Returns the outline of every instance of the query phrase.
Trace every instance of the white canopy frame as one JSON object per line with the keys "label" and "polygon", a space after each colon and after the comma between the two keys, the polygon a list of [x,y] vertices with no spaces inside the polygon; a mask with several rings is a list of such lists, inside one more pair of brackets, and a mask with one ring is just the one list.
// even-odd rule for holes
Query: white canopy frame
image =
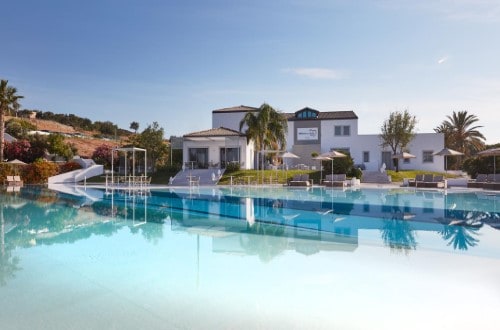
{"label": "white canopy frame", "polygon": [[[134,178],[136,177],[135,172],[136,167],[135,158],[135,153],[138,152],[144,152],[144,177],[147,177],[147,150],[142,148],[132,147],[117,147],[119,148],[115,148],[112,150],[111,173],[111,179],[114,184],[114,155],[115,151],[119,153],[120,152],[124,152],[125,154],[126,159],[127,160],[127,156],[130,151],[132,154],[132,177]],[[127,161],[126,161],[125,162],[125,174],[127,177]]]}

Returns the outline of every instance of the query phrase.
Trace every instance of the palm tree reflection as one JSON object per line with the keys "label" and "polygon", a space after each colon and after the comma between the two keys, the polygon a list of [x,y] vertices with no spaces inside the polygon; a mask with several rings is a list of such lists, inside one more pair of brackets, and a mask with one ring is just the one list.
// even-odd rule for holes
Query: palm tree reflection
{"label": "palm tree reflection", "polygon": [[468,250],[469,247],[473,247],[477,245],[480,240],[473,236],[478,236],[479,227],[471,227],[452,225],[445,225],[441,231],[439,232],[444,240],[448,241],[448,246],[452,245],[454,249],[464,250]]}
{"label": "palm tree reflection", "polygon": [[383,240],[385,245],[389,247],[393,252],[401,252],[407,254],[412,250],[415,250],[417,246],[417,241],[413,230],[409,222],[401,220],[393,219],[386,219],[381,230],[381,236]]}
{"label": "palm tree reflection", "polygon": [[6,285],[8,279],[15,277],[15,272],[21,269],[18,265],[19,263],[19,258],[15,256],[12,256],[11,251],[12,246],[5,244],[5,229],[4,208],[2,204],[0,207],[0,286]]}

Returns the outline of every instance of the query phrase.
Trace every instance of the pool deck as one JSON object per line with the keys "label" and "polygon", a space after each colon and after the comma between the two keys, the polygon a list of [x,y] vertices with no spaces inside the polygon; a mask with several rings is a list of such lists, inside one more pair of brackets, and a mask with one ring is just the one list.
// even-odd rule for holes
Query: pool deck
{"label": "pool deck", "polygon": [[[205,186],[204,185],[188,187],[165,184],[150,184],[146,186],[127,186],[119,185],[114,187],[110,186],[106,187],[105,184],[94,183],[85,185],[81,184],[75,186],[81,188],[109,189],[107,190],[128,190],[133,191],[156,190],[174,189],[179,188],[185,189],[188,188],[192,189],[207,188],[226,188],[231,187],[235,188],[240,187],[267,188],[288,187],[292,189],[307,189],[325,187],[320,185],[315,185],[308,187],[292,187],[281,184],[270,184],[248,185],[243,184],[237,185],[227,185]],[[470,188],[463,186],[453,186],[446,189],[436,188],[419,188],[403,186],[402,182],[395,182],[393,183],[362,183],[353,187],[341,188],[336,188],[326,187],[328,189],[393,189],[401,188],[414,189],[425,191],[426,190],[441,190],[449,192],[461,192],[465,191],[472,192],[500,193],[493,190],[487,190],[480,188]]]}

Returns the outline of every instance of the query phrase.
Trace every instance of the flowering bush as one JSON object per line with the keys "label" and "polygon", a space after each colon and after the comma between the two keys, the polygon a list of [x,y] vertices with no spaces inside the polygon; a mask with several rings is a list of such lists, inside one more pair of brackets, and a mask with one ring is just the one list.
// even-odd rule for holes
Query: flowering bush
{"label": "flowering bush", "polygon": [[[104,165],[104,167],[108,169],[111,168],[112,157],[112,153],[113,151],[111,147],[107,145],[102,145],[98,147],[97,147],[92,155],[92,158],[97,164]],[[114,158],[116,164],[114,165],[117,165],[118,157]]]}
{"label": "flowering bush", "polygon": [[44,148],[40,146],[33,146],[33,144],[26,140],[20,140],[9,143],[5,143],[4,154],[4,158],[9,160],[18,159],[24,162],[29,163],[33,162],[34,160],[43,156],[44,152]]}
{"label": "flowering bush", "polygon": [[31,146],[29,142],[25,140],[20,140],[22,141],[16,141],[9,143],[5,143],[4,154],[5,158],[10,160],[17,159],[24,161],[26,160],[26,156],[30,153],[30,150]]}
{"label": "flowering bush", "polygon": [[32,184],[42,184],[47,183],[49,177],[59,174],[59,167],[54,163],[49,162],[39,159],[33,163],[25,167],[24,172],[22,178],[25,183]]}

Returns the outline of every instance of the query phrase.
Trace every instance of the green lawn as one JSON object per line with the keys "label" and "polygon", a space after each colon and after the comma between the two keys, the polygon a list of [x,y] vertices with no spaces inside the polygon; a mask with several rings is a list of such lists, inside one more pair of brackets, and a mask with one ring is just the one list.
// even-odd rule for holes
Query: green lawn
{"label": "green lawn", "polygon": [[456,177],[455,175],[447,174],[443,172],[421,171],[423,170],[401,170],[398,172],[396,172],[392,170],[387,170],[387,174],[391,176],[392,182],[402,182],[404,178],[414,178],[418,174],[426,174],[443,175],[447,178],[452,178]]}
{"label": "green lawn", "polygon": [[232,175],[233,184],[247,184],[250,176],[250,184],[262,184],[263,181],[266,184],[272,183],[285,184],[296,174],[309,174],[309,178],[313,179],[314,183],[319,183],[320,171],[314,170],[290,170],[286,171],[282,170],[237,170],[239,171],[225,172],[219,182],[220,185],[229,185]]}

